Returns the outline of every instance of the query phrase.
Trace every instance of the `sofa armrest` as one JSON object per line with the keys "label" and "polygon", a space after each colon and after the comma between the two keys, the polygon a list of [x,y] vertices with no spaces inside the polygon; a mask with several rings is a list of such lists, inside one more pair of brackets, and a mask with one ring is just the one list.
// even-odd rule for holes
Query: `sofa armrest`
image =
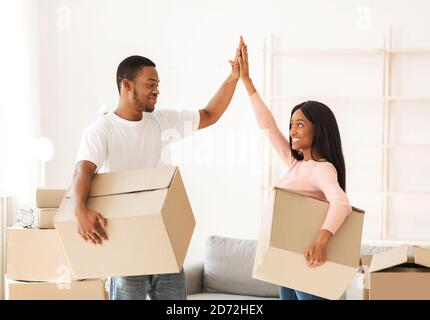
{"label": "sofa armrest", "polygon": [[202,291],[203,273],[203,262],[196,262],[189,265],[185,266],[184,265],[184,270],[186,278],[186,287],[187,295],[195,294],[197,293],[201,293]]}

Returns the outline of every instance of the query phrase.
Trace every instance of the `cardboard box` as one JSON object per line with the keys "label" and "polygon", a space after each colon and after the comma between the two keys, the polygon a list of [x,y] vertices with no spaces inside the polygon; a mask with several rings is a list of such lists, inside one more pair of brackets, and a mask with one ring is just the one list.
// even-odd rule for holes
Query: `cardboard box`
{"label": "cardboard box", "polygon": [[408,246],[406,245],[373,255],[370,263],[369,272],[369,300],[430,300],[430,250],[422,248],[416,246],[412,247],[412,256],[408,258]]}
{"label": "cardboard box", "polygon": [[39,208],[57,208],[59,207],[61,202],[67,191],[68,190],[60,189],[56,189],[38,188],[36,191],[36,207]]}
{"label": "cardboard box", "polygon": [[74,281],[70,283],[31,282],[22,282],[10,280],[6,280],[6,299],[9,300],[107,300],[107,294],[105,290],[105,280],[96,279],[94,280]]}
{"label": "cardboard box", "polygon": [[7,241],[6,245],[7,257],[6,264],[7,268],[6,273],[8,278],[13,280],[34,281],[47,281],[54,282],[71,280],[72,274],[62,247],[56,230],[50,230],[15,228],[7,228]]}
{"label": "cardboard box", "polygon": [[307,247],[313,243],[323,224],[329,207],[328,203],[308,197],[296,191],[274,188],[272,195],[272,210],[263,216],[254,265],[253,277],[257,279],[309,293],[330,299],[339,299],[345,291],[349,283],[358,269],[360,258],[360,251],[364,211],[354,208],[352,212],[347,218],[328,244],[327,253],[327,261],[322,266],[315,268],[308,267],[304,254]]}
{"label": "cardboard box", "polygon": [[53,223],[53,220],[56,214],[57,214],[58,208],[46,208],[42,209],[37,209],[38,219],[38,225],[39,229],[54,229],[55,227]]}
{"label": "cardboard box", "polygon": [[107,232],[109,239],[100,246],[84,241],[77,231],[76,220],[69,193],[62,203],[54,220],[54,224],[60,236],[65,252],[76,279],[170,273],[176,273],[181,271],[195,225],[195,220],[178,167],[163,167],[163,168],[96,174],[93,179],[87,204],[89,208],[101,213],[108,221]]}

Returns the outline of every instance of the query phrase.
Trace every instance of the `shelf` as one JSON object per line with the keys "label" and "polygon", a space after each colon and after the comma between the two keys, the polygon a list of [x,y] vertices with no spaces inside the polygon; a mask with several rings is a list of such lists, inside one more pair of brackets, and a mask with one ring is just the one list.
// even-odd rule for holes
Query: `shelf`
{"label": "shelf", "polygon": [[361,147],[368,147],[383,148],[388,149],[407,148],[421,148],[419,149],[426,148],[430,148],[430,144],[373,144],[357,143],[353,143],[343,142],[342,145],[343,148],[347,148],[354,147],[352,148]]}
{"label": "shelf", "polygon": [[408,245],[429,246],[430,246],[430,242],[420,241],[395,240],[395,239],[390,240],[386,240],[370,239],[369,240],[363,239],[361,244],[364,245],[375,246],[382,245],[393,246]]}
{"label": "shelf", "polygon": [[348,189],[347,187],[347,192],[350,193],[368,193],[381,195],[381,194],[385,196],[426,196],[430,195],[430,191],[422,191],[418,192],[410,191],[390,191],[382,192],[379,190],[374,190],[352,189]]}
{"label": "shelf", "polygon": [[397,49],[388,49],[387,52],[394,54],[429,54],[430,52],[430,48],[399,48]]}
{"label": "shelf", "polygon": [[272,50],[261,50],[265,53],[276,55],[295,54],[317,55],[324,54],[347,54],[345,55],[353,54],[351,55],[360,54],[414,54],[430,54],[430,48],[396,48],[392,49],[376,48],[316,48],[286,48],[288,49]]}
{"label": "shelf", "polygon": [[[401,192],[403,191],[390,191],[382,192],[379,190],[374,190],[352,189],[348,189],[347,187],[347,193],[361,193],[374,194],[388,196],[428,196],[430,195],[430,191],[423,191],[419,192],[407,191]],[[267,191],[273,190],[273,186],[269,187],[265,186],[267,187],[261,187],[257,189]]]}
{"label": "shelf", "polygon": [[322,49],[324,48],[316,49],[299,49],[289,48],[291,49],[275,50],[263,50],[263,52],[275,55],[294,54],[306,54],[310,55],[327,54],[382,54],[385,52],[384,49],[380,48],[358,49],[360,48],[340,48]]}
{"label": "shelf", "polygon": [[314,100],[318,101],[320,100],[343,101],[370,101],[374,102],[393,101],[426,101],[430,102],[430,96],[384,96],[386,97],[380,96],[336,96],[272,96],[270,100],[273,102],[276,101],[288,101],[301,100],[305,101],[310,100]]}

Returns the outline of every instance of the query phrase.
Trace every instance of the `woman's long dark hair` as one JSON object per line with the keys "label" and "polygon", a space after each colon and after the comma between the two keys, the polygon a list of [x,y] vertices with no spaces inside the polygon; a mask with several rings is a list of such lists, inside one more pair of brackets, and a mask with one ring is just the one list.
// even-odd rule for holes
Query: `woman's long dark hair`
{"label": "woman's long dark hair", "polygon": [[[313,122],[313,140],[311,150],[311,156],[315,161],[313,153],[316,151],[326,160],[333,164],[337,171],[338,182],[341,188],[346,192],[346,172],[344,158],[342,149],[340,133],[336,119],[330,108],[324,104],[316,101],[306,101],[294,107],[291,113],[291,118],[296,110],[300,109],[309,121]],[[298,160],[303,160],[303,155],[297,151],[292,149],[292,140],[290,136],[290,147],[293,157]],[[291,128],[291,120],[290,122],[290,130]]]}

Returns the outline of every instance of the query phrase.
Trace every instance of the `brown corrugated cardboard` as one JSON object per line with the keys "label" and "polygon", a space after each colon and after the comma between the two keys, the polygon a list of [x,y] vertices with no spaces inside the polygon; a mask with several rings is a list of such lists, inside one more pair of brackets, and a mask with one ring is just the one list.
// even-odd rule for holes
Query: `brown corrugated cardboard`
{"label": "brown corrugated cardboard", "polygon": [[39,229],[54,229],[55,227],[53,223],[53,220],[58,210],[58,208],[46,208],[42,209],[37,209],[38,218],[39,223],[38,225]]}
{"label": "brown corrugated cardboard", "polygon": [[74,281],[69,283],[32,282],[22,282],[10,280],[6,280],[6,299],[11,300],[106,300],[107,298],[105,287],[105,281],[97,279],[95,280]]}
{"label": "brown corrugated cardboard", "polygon": [[68,190],[60,189],[56,189],[38,188],[36,191],[36,207],[39,208],[57,208],[59,207],[62,200],[67,191]]}
{"label": "brown corrugated cardboard", "polygon": [[184,261],[195,225],[195,220],[178,167],[164,167],[163,168],[96,174],[93,180],[87,204],[89,208],[101,213],[108,221],[107,232],[109,239],[99,246],[84,241],[77,232],[76,221],[69,195],[64,199],[54,220],[54,224],[60,236],[67,257],[76,278],[98,278],[102,277],[170,273],[180,272]]}
{"label": "brown corrugated cardboard", "polygon": [[7,261],[7,268],[6,273],[8,278],[13,280],[34,281],[48,281],[52,282],[63,281],[69,281],[72,276],[68,263],[63,250],[56,230],[25,229],[23,228],[7,228]]}
{"label": "brown corrugated cardboard", "polygon": [[305,250],[315,239],[324,221],[329,207],[328,203],[308,197],[295,191],[276,188],[272,194],[272,209],[263,216],[255,260],[253,276],[257,279],[299,290],[330,299],[338,299],[344,292],[357,270],[359,265],[363,218],[364,211],[355,208],[329,242],[327,250],[327,261],[322,266],[315,268],[309,268],[304,257]]}
{"label": "brown corrugated cardboard", "polygon": [[416,246],[412,248],[412,256],[408,258],[408,245],[395,248],[373,255],[370,265],[368,277],[369,279],[369,300],[426,300],[430,299],[430,251]]}

